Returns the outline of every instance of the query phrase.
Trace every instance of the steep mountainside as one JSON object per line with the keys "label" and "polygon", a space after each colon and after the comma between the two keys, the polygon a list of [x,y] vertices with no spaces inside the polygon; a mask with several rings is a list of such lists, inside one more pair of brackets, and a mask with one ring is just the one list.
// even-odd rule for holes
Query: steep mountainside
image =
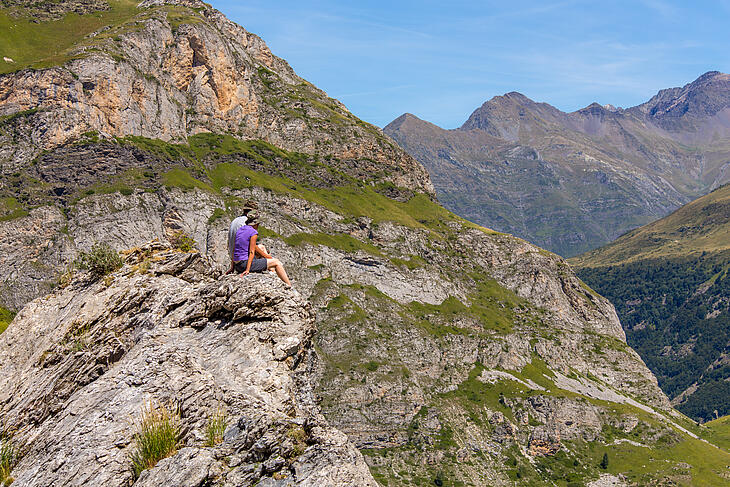
{"label": "steep mountainside", "polygon": [[660,385],[679,409],[695,419],[706,421],[730,413],[730,363],[728,358],[730,341],[730,184],[694,201],[661,220],[628,233],[607,246],[590,252],[571,260],[581,277],[615,304],[630,343],[639,353],[658,377]]}
{"label": "steep mountainside", "polygon": [[[730,454],[696,438],[710,433],[673,409],[639,356],[628,345],[612,305],[580,282],[563,259],[514,237],[474,225],[436,204],[426,170],[373,127],[357,119],[337,102],[299,78],[258,39],[199,1],[118,2],[91,13],[45,16],[45,4],[6,7],[2,14],[42,37],[60,31],[55,55],[39,58],[30,45],[0,79],[2,206],[0,237],[3,306],[18,315],[0,337],[0,424],[6,425],[0,441],[17,443],[21,456],[10,473],[17,485],[105,485],[128,482],[134,432],[127,421],[150,401],[176,404],[182,413],[184,449],[140,475],[138,485],[371,485],[373,477],[380,485],[582,485],[674,483],[680,485],[730,485],[726,475]],[[248,197],[260,202],[263,243],[287,265],[296,291],[284,289],[274,276],[219,277],[227,265],[226,238],[228,223]],[[97,241],[126,251],[126,267],[98,279],[70,264]],[[202,432],[215,405],[231,418],[221,445],[203,448]],[[148,241],[183,242],[180,232],[192,238],[198,250],[182,253]],[[74,10],[80,4],[69,0],[53,7]],[[76,21],[85,28],[65,29]],[[610,465],[599,466],[606,452]]]}
{"label": "steep mountainside", "polygon": [[520,236],[565,256],[572,256],[606,243],[629,230],[663,216],[692,199],[730,181],[730,75],[710,71],[685,87],[664,90],[644,104],[626,110],[594,104],[572,113],[565,113],[545,103],[537,103],[518,93],[510,93],[491,99],[474,112],[460,129],[444,130],[407,113],[392,122],[383,130],[429,169],[441,203],[456,213],[484,225]]}

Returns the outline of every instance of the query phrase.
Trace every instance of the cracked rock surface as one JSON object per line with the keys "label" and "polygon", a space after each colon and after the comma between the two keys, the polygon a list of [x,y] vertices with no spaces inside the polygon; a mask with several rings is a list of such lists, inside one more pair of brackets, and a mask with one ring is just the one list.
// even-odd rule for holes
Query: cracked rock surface
{"label": "cracked rock surface", "polygon": [[[200,253],[183,253],[153,241],[126,254],[126,265],[109,278],[93,281],[86,275],[79,276],[65,289],[30,303],[17,315],[12,331],[0,335],[0,415],[26,453],[13,471],[15,485],[32,486],[65,485],[127,486],[133,479],[129,454],[133,446],[133,422],[148,403],[173,404],[182,414],[183,436],[180,451],[143,473],[135,485],[149,486],[250,485],[376,485],[361,455],[344,434],[328,425],[314,404],[308,380],[314,317],[310,307],[297,291],[287,289],[275,276],[221,276]],[[223,443],[211,448],[203,447],[206,423],[217,410],[225,411],[228,422]]]}

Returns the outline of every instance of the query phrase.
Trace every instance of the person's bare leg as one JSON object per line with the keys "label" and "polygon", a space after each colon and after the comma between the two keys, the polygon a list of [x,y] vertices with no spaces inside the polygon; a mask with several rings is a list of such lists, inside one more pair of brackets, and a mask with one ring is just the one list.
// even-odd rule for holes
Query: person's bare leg
{"label": "person's bare leg", "polygon": [[[260,256],[264,257],[267,253],[268,255],[268,251],[264,245],[258,245],[257,243],[257,247],[264,253]],[[267,271],[272,274],[276,273],[269,267],[268,266],[268,261],[267,263]],[[272,259],[267,259],[267,261],[270,260]]]}
{"label": "person's bare leg", "polygon": [[285,270],[283,266],[279,260],[274,258],[275,259],[267,259],[267,267],[269,270],[273,269],[281,280],[288,285],[291,285],[290,281]]}

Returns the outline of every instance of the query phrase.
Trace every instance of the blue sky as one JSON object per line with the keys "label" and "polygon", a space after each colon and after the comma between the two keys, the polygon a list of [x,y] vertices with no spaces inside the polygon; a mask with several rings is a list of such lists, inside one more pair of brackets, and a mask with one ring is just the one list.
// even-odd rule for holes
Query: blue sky
{"label": "blue sky", "polygon": [[537,101],[545,101],[565,111],[574,111],[595,101],[627,107],[639,104],[663,88],[684,85],[708,70],[730,71],[730,1],[691,1],[646,0],[624,1],[550,1],[366,1],[214,0],[211,4],[248,30],[261,36],[275,54],[287,60],[297,73],[347,105],[356,116],[382,127],[406,111],[448,129],[461,125],[472,111],[493,96],[516,90]]}

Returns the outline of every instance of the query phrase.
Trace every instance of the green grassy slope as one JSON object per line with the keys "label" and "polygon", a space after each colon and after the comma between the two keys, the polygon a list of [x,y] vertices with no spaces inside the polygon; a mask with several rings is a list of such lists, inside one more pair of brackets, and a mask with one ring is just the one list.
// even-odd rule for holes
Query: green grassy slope
{"label": "green grassy slope", "polygon": [[684,258],[690,256],[695,256],[704,252],[718,252],[730,250],[730,185],[726,185],[682,207],[666,217],[627,233],[608,245],[573,258],[569,261],[576,267],[596,267],[629,263],[650,259]]}
{"label": "green grassy slope", "polygon": [[[225,188],[234,190],[255,187],[293,196],[319,204],[337,213],[353,218],[364,216],[372,218],[374,222],[391,221],[414,228],[446,229],[448,222],[458,221],[466,227],[479,228],[488,233],[495,233],[456,216],[422,193],[416,194],[407,201],[394,200],[384,195],[391,189],[392,184],[358,180],[333,168],[331,160],[325,161],[316,156],[283,150],[263,141],[243,141],[228,135],[204,133],[189,137],[187,144],[173,144],[141,137],[126,137],[103,143],[107,146],[132,147],[146,153],[154,164],[145,169],[129,169],[84,185],[67,184],[65,196],[58,198],[49,186],[22,171],[13,177],[19,182],[0,189],[0,200],[3,204],[1,218],[7,219],[21,217],[34,207],[50,204],[71,205],[90,195],[117,192],[129,194],[136,189],[155,191],[162,185],[190,190],[196,188],[223,195]],[[88,148],[94,146],[93,137],[88,137],[78,145]],[[232,208],[240,202],[234,198],[227,200]]]}
{"label": "green grassy slope", "polygon": [[730,368],[727,357],[730,340],[730,305],[727,301],[730,291],[730,184],[694,201],[661,220],[630,232],[609,245],[570,260],[583,280],[613,302],[626,331],[628,343],[637,350],[658,379],[661,387],[674,402],[678,409],[696,419],[705,421],[730,412],[730,381]]}
{"label": "green grassy slope", "polygon": [[12,59],[14,63],[5,62],[0,59],[0,74],[10,72],[29,67],[40,68],[61,64],[70,58],[70,49],[83,42],[90,43],[85,37],[89,34],[105,26],[115,26],[129,20],[138,12],[137,6],[139,2],[132,0],[109,0],[110,9],[83,15],[68,13],[61,19],[38,22],[30,13],[16,8],[0,8],[0,58],[7,57]]}
{"label": "green grassy slope", "polygon": [[703,426],[707,426],[708,433],[703,436],[714,444],[727,451],[730,451],[730,416],[725,416],[715,420],[708,422]]}

